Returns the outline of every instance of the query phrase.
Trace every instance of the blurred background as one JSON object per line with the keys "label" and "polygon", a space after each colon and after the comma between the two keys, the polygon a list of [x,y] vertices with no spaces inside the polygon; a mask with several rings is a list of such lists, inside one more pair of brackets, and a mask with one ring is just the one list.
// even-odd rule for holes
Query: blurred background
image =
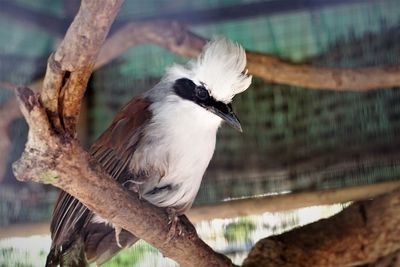
{"label": "blurred background", "polygon": [[[234,98],[234,106],[245,132],[241,134],[226,126],[219,131],[216,150],[194,206],[206,206],[236,198],[337,189],[398,180],[400,169],[399,155],[400,141],[397,137],[400,130],[400,91],[396,88],[385,88],[364,93],[318,90],[268,83],[256,77],[250,89]],[[248,50],[271,54],[288,61],[323,67],[358,67],[398,65],[400,61],[400,0],[268,0],[201,0],[197,1],[181,0],[162,1],[158,0],[125,0],[110,34],[126,22],[171,19],[184,23],[193,32],[206,38],[225,36],[240,43]],[[57,46],[80,5],[78,0],[0,0],[0,266],[43,266],[50,243],[48,225],[57,191],[54,187],[33,183],[20,183],[13,177],[11,165],[22,154],[27,134],[27,126],[19,113],[7,84],[30,85],[43,77],[48,56]],[[79,132],[82,143],[86,148],[104,131],[119,108],[132,97],[150,88],[159,80],[167,66],[174,62],[185,63],[188,59],[173,54],[155,45],[147,44],[131,48],[120,57],[94,72],[88,86]],[[201,237],[215,249],[230,256],[236,263],[240,263],[257,240],[332,215],[348,204],[338,204],[233,218],[198,222],[196,226]],[[143,241],[120,254],[104,266],[175,266],[174,262],[164,257]]]}

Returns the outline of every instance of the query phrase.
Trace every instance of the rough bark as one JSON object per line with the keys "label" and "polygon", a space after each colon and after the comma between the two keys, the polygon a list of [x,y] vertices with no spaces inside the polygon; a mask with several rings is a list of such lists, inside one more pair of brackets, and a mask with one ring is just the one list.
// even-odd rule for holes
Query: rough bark
{"label": "rough bark", "polygon": [[57,129],[72,136],[76,133],[76,126],[79,115],[81,102],[90,76],[99,51],[117,14],[123,0],[101,1],[90,1],[86,0],[81,2],[81,6],[74,20],[68,30],[63,40],[55,53],[50,56],[41,92],[41,99]]}
{"label": "rough bark", "polygon": [[368,264],[360,266],[361,267],[399,267],[400,265],[400,250],[398,250],[386,256],[382,257],[381,257],[375,262]]}
{"label": "rough bark", "polygon": [[243,267],[286,267],[333,266],[356,266],[374,262],[400,250],[400,191],[396,190],[392,193],[378,197],[374,199],[355,203],[343,211],[332,217],[288,232],[284,234],[261,240],[255,245],[244,262]]}

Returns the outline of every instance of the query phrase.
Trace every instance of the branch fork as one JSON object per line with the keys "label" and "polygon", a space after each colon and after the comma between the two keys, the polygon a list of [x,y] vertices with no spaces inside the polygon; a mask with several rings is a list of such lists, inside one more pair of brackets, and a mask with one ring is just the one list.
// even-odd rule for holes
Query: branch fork
{"label": "branch fork", "polygon": [[61,150],[69,150],[73,139],[61,141],[61,135],[56,135],[56,134],[51,126],[44,107],[38,95],[28,88],[17,88],[17,100],[22,113],[29,127],[28,138],[25,148],[25,150],[19,160],[13,163],[13,170],[17,179],[21,181],[33,181],[43,183],[53,183],[58,177],[55,164],[57,161],[57,155],[64,152]]}

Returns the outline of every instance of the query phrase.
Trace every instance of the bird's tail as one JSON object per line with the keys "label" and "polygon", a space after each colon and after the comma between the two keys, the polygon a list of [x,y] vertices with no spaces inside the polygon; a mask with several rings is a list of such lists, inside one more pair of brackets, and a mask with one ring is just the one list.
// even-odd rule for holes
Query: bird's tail
{"label": "bird's tail", "polygon": [[84,267],[88,266],[85,255],[84,250],[84,246],[81,239],[75,241],[72,245],[62,252],[61,253],[61,248],[57,247],[53,247],[48,254],[45,267],[58,267],[56,266],[65,267]]}
{"label": "bird's tail", "polygon": [[57,255],[57,253],[54,248],[52,248],[49,253],[47,257],[45,267],[54,267],[58,266],[60,260],[59,259],[59,255]]}
{"label": "bird's tail", "polygon": [[119,233],[119,242],[116,241],[116,236],[115,229],[102,223],[89,223],[86,227],[83,235],[77,239],[70,245],[62,247],[53,246],[47,256],[46,267],[83,267],[88,266],[88,263],[92,262],[96,262],[96,264],[100,265],[107,261],[121,250],[132,245],[139,240],[139,239],[127,231],[123,230]]}
{"label": "bird's tail", "polygon": [[86,226],[85,231],[86,231],[85,238],[85,253],[86,259],[90,262],[96,262],[97,265],[100,265],[107,261],[114,256],[120,251],[124,248],[130,247],[139,240],[138,238],[127,231],[122,229],[119,233],[117,230],[119,240],[117,242],[116,234],[116,230],[110,226],[102,223],[91,223]]}

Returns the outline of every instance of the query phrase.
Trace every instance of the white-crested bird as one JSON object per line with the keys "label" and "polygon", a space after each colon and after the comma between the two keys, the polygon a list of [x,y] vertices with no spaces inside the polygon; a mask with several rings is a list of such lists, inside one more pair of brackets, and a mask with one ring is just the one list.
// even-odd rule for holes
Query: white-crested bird
{"label": "white-crested bird", "polygon": [[[168,68],[165,75],[155,87],[127,103],[115,117],[109,127],[91,147],[90,152],[109,175],[126,187],[139,193],[142,198],[159,207],[168,207],[180,215],[190,208],[197,194],[202,178],[214,152],[217,130],[223,120],[241,132],[241,126],[231,107],[232,97],[248,88],[252,77],[246,72],[246,57],[244,49],[234,42],[221,38],[209,42],[204,48],[200,56],[186,65],[174,65]],[[45,266],[84,266],[89,262],[100,264],[108,260],[122,249],[135,243],[139,239],[128,232],[117,228],[92,212],[76,199],[65,192],[61,192],[54,208],[51,224],[52,246]]]}

